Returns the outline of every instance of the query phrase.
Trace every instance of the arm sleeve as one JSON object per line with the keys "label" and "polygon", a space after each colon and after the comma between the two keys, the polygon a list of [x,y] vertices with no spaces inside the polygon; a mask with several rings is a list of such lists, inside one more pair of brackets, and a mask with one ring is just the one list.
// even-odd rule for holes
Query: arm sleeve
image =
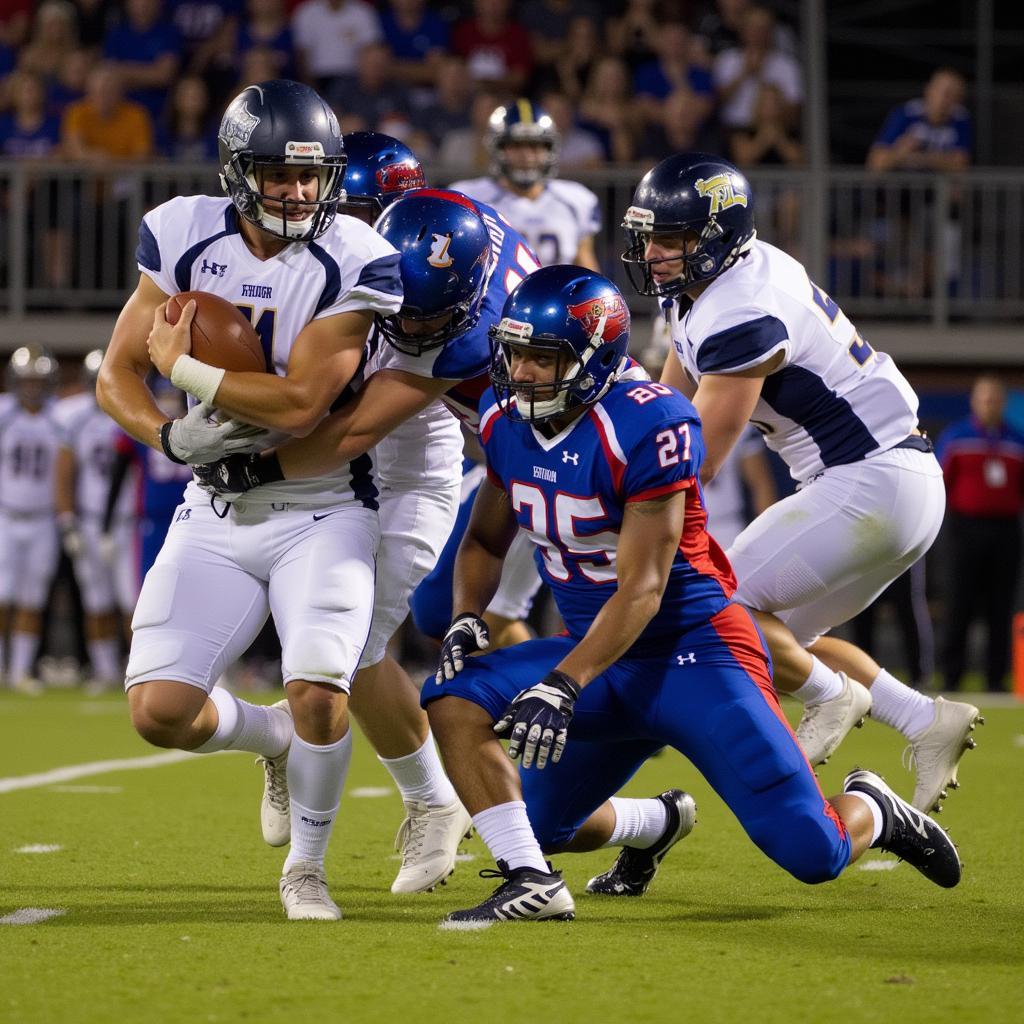
{"label": "arm sleeve", "polygon": [[369,259],[359,270],[358,276],[348,290],[323,303],[316,313],[314,319],[351,311],[368,310],[385,316],[397,312],[401,306],[403,291],[399,269],[400,255],[393,251]]}
{"label": "arm sleeve", "polygon": [[627,456],[627,463],[622,482],[622,494],[626,502],[645,501],[692,487],[696,481],[703,458],[703,441],[698,420],[683,414],[665,417],[644,434],[632,447]]}
{"label": "arm sleeve", "polygon": [[787,328],[781,320],[760,310],[753,309],[739,312],[744,318],[736,325],[724,328],[705,337],[700,343],[695,357],[698,370],[703,374],[737,372],[763,363],[785,346],[789,340]]}
{"label": "arm sleeve", "polygon": [[174,279],[172,262],[161,249],[159,238],[163,221],[162,214],[164,207],[158,207],[145,214],[139,226],[139,239],[135,255],[139,270],[149,276],[160,289],[169,295],[175,295],[179,290]]}

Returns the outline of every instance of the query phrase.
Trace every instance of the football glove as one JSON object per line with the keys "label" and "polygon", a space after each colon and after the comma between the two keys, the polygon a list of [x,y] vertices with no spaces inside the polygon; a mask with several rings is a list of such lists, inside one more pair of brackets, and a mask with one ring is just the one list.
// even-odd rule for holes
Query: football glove
{"label": "football glove", "polygon": [[180,464],[208,464],[235,453],[251,452],[258,446],[252,433],[247,431],[240,432],[233,429],[240,425],[231,420],[219,422],[210,418],[215,409],[206,403],[199,403],[191,408],[185,416],[163,423],[160,432],[161,445],[168,458]]}
{"label": "football glove", "polygon": [[265,456],[257,453],[231,455],[212,463],[194,467],[194,472],[200,486],[217,496],[230,501],[258,486],[283,480],[284,476],[278,457],[275,453]]}
{"label": "football glove", "polygon": [[68,558],[74,560],[80,557],[84,548],[83,538],[78,523],[77,518],[73,512],[68,512],[58,515],[57,520],[61,542],[63,549]]}
{"label": "football glove", "polygon": [[453,620],[442,641],[439,666],[435,675],[435,684],[440,685],[445,679],[450,680],[463,669],[466,657],[475,652],[489,648],[489,632],[486,622],[477,615],[470,613],[462,613]]}
{"label": "football glove", "polygon": [[510,702],[503,716],[493,728],[499,734],[508,732],[510,741],[508,751],[509,756],[514,759],[522,755],[522,768],[529,768],[536,761],[537,769],[544,769],[549,759],[556,764],[560,759],[565,748],[568,726],[572,719],[575,703],[582,689],[568,674],[552,669],[540,683],[522,691]]}

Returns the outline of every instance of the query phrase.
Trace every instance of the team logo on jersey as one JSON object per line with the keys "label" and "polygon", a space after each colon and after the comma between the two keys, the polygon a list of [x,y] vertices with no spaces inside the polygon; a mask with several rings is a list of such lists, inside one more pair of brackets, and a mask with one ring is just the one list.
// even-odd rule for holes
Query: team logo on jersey
{"label": "team logo on jersey", "polygon": [[451,233],[433,233],[431,248],[427,260],[428,264],[439,269],[446,269],[454,263],[452,256],[448,252],[452,239]]}
{"label": "team logo on jersey", "polygon": [[605,342],[612,342],[629,329],[629,314],[624,302],[619,296],[604,296],[586,300],[568,307],[569,316],[580,322],[587,335],[593,337],[604,317],[604,323],[600,338]]}
{"label": "team logo on jersey", "polygon": [[260,122],[260,118],[250,113],[243,101],[240,107],[224,125],[221,135],[225,142],[232,150],[244,148],[248,143],[254,130]]}
{"label": "team logo on jersey", "polygon": [[737,204],[746,207],[748,202],[746,194],[736,191],[733,182],[728,174],[723,173],[707,179],[699,179],[694,183],[699,196],[710,199],[709,217],[719,212]]}
{"label": "team logo on jersey", "polygon": [[401,193],[416,188],[423,188],[427,185],[421,166],[405,163],[399,163],[386,166],[377,170],[375,177],[381,192],[385,194]]}
{"label": "team logo on jersey", "polygon": [[227,269],[227,265],[218,263],[214,261],[207,261],[204,257],[202,264],[201,273],[209,273],[214,276],[223,277]]}

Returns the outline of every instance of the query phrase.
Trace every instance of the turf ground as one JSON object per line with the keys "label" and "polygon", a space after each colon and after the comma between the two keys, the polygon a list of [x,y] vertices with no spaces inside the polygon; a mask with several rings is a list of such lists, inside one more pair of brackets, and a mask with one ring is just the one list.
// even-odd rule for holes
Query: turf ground
{"label": "turf ground", "polygon": [[[987,722],[942,818],[960,845],[965,878],[955,891],[939,890],[908,866],[873,852],[831,885],[804,887],[763,858],[684,760],[672,752],[651,761],[629,785],[630,795],[650,795],[676,784],[695,793],[699,823],[694,833],[670,855],[650,894],[642,900],[603,900],[582,895],[586,880],[611,860],[609,851],[557,859],[577,897],[578,920],[570,924],[516,924],[476,933],[440,932],[436,924],[445,910],[477,902],[494,886],[475,871],[492,865],[475,837],[453,879],[434,894],[398,899],[387,891],[397,865],[391,845],[402,803],[360,736],[328,863],[333,892],[347,918],[338,924],[285,922],[275,888],[282,854],[261,844],[257,813],[262,775],[248,755],[230,754],[93,774],[13,790],[9,779],[72,765],[156,754],[130,731],[122,698],[88,699],[72,692],[32,699],[0,694],[0,921],[27,907],[64,911],[42,923],[0,927],[0,1021],[33,1024],[327,1021],[491,1022],[802,1021],[997,1022],[1019,1020],[1024,999],[1024,799],[1024,706],[985,706]],[[912,778],[900,765],[901,741],[887,729],[869,722],[820,773],[825,792],[837,791],[846,768],[859,763],[879,770],[906,795]]]}

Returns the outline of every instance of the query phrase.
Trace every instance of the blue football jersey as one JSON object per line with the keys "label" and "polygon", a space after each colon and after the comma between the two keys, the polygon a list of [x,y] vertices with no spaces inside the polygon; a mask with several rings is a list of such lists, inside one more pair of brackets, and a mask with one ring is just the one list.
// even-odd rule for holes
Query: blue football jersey
{"label": "blue football jersey", "polygon": [[728,560],[708,533],[699,472],[704,455],[699,416],[690,402],[675,390],[657,382],[619,381],[595,404],[557,436],[548,439],[529,424],[503,415],[490,390],[481,404],[480,435],[491,481],[507,493],[520,526],[534,540],[538,569],[550,587],[569,633],[579,640],[617,587],[617,546],[626,505],[682,490],[687,491],[686,522],[660,609],[636,642],[634,656],[653,654],[677,641],[680,634],[707,622],[727,605],[736,585]]}
{"label": "blue football jersey", "polygon": [[489,327],[499,322],[507,295],[527,276],[539,268],[539,263],[525,239],[492,207],[474,200],[473,204],[486,224],[491,240],[491,255],[480,316],[476,324],[464,334],[441,347],[416,356],[403,353],[388,344],[379,354],[379,368],[398,369],[422,377],[458,381],[442,398],[455,415],[475,430],[479,424],[478,413],[481,397],[489,386],[490,345],[488,335]]}

